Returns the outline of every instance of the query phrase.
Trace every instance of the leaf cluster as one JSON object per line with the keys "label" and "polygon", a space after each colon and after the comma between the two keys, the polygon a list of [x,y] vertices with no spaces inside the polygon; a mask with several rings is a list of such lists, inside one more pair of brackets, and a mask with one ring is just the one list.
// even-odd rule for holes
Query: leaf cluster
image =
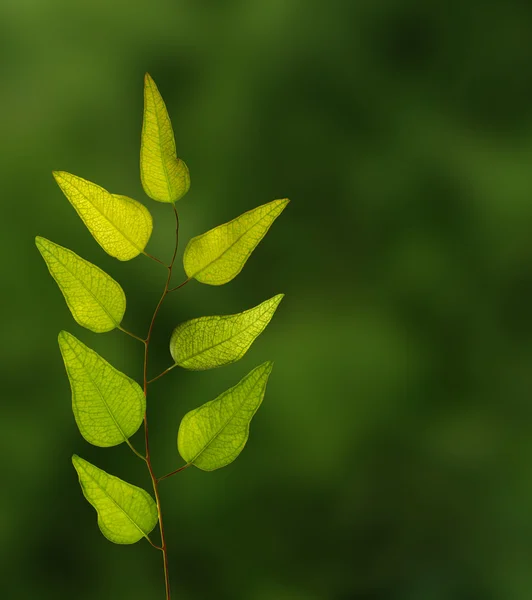
{"label": "leaf cluster", "polygon": [[[126,309],[126,297],[120,284],[98,267],[69,249],[40,236],[36,237],[36,244],[75,321],[92,332],[103,333],[117,328],[142,342],[145,348],[144,377],[142,385],[112,366],[108,361],[67,331],[60,331],[58,341],[72,393],[72,408],[79,431],[88,443],[101,447],[110,447],[125,443],[148,465],[154,489],[155,498],[146,491],[109,474],[76,455],[72,459],[84,495],[97,512],[98,524],[104,536],[116,544],[132,544],[144,538],[165,553],[165,573],[167,562],[161,511],[157,485],[165,476],[157,478],[154,474],[149,453],[146,406],[148,385],[147,372],[148,349],[155,318],[161,303],[168,294],[192,280],[211,285],[225,285],[240,273],[251,254],[288,203],[288,199],[278,199],[252,209],[230,221],[192,238],[187,245],[182,259],[186,280],[175,288],[169,287],[176,253],[168,266],[167,282],[146,336],[140,337],[123,329],[122,324]],[[263,399],[273,363],[269,361],[256,367],[231,388],[210,401],[184,415],[178,430],[177,450],[185,462],[176,472],[193,465],[206,472],[228,465],[240,454],[248,439],[250,423]],[[145,205],[127,196],[111,193],[98,185],[73,174],[57,170],[54,174],[56,182],[91,234],[104,251],[120,261],[130,261],[141,254],[165,265],[146,251],[153,231],[153,219]],[[198,317],[177,325],[170,338],[169,350],[174,363],[154,380],[176,367],[198,371],[220,367],[241,359],[270,322],[284,296],[277,294],[256,306],[235,314]],[[177,154],[173,130],[165,104],[152,78],[146,74],[144,89],[144,108],[140,155],[140,173],[143,189],[149,198],[172,206],[176,219],[176,250],[179,221],[175,204],[190,190],[189,168]],[[134,448],[130,439],[144,423],[146,446],[144,454]],[[158,523],[161,531],[161,547],[154,544],[149,535]]]}

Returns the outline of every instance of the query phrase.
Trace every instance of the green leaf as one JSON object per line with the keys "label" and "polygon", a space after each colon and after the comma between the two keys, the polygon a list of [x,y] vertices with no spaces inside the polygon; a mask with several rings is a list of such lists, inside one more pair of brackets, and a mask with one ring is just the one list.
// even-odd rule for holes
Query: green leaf
{"label": "green leaf", "polygon": [[144,88],[144,112],[141,142],[140,165],[141,179],[144,190],[149,197],[157,201],[169,203],[175,202],[186,194],[190,186],[190,178],[188,168],[183,160],[177,157],[174,135],[170,119],[163,99],[155,83],[150,75],[146,73]]}
{"label": "green leaf", "polygon": [[82,435],[89,443],[102,447],[114,446],[128,440],[142,424],[146,405],[144,393],[136,382],[110,365],[107,361],[68,332],[62,330],[57,338],[72,390],[72,407],[76,422]]}
{"label": "green leaf", "polygon": [[281,213],[288,203],[289,199],[279,199],[260,206],[245,213],[234,219],[190,240],[185,250],[183,259],[185,271],[189,278],[194,278],[203,283],[213,285],[222,285],[232,280],[242,269],[252,252],[265,235],[275,220]]}
{"label": "green leaf", "polygon": [[98,515],[98,524],[104,536],[112,542],[119,544],[133,544],[149,534],[158,522],[158,513],[156,504],[151,496],[144,490],[109,474],[76,455],[72,455],[72,462],[78,474],[80,483],[84,496],[96,510]]}
{"label": "green leaf", "polygon": [[261,334],[272,318],[284,294],[279,294],[253,308],[237,314],[231,315],[201,317],[184,322],[175,329],[170,340],[170,350],[176,364],[184,368],[194,370],[203,370],[217,367],[234,362],[242,358],[256,338]]}
{"label": "green leaf", "polygon": [[86,180],[66,172],[59,171],[53,173],[55,179],[61,189],[100,246],[110,255],[122,261],[130,260],[144,251],[152,232],[153,227],[152,218],[147,208],[140,203],[126,196],[114,195],[97,185]]}
{"label": "green leaf", "polygon": [[76,322],[82,326],[97,333],[106,332],[119,326],[125,313],[126,303],[125,295],[120,285],[113,279],[98,267],[82,258],[70,250],[37,235],[36,245],[44,259],[52,276],[57,283]]}
{"label": "green leaf", "polygon": [[253,370],[236,385],[213,400],[186,414],[181,423],[178,434],[178,451],[186,462],[206,471],[211,471],[230,464],[241,452],[248,439],[250,421],[259,407],[263,399],[268,378],[273,366],[273,362],[266,362]]}

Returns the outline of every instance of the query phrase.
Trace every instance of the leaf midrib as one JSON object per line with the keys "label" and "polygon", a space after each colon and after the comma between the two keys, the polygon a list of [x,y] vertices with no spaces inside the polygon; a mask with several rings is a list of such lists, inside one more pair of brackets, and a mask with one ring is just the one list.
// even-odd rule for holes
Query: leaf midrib
{"label": "leaf midrib", "polygon": [[[167,186],[167,192],[170,199],[173,195],[173,186],[168,175],[168,171],[166,165],[165,159],[165,155],[163,151],[163,147],[161,141],[161,128],[159,119],[159,115],[157,105],[155,98],[155,94],[151,81],[149,87],[152,98],[152,102],[154,107],[154,112],[157,125],[157,136],[158,140],[157,147],[158,147],[165,178]],[[161,100],[164,105],[164,101],[161,95]],[[175,146],[175,139],[174,144]],[[173,136],[173,130],[172,133]],[[176,158],[177,161],[177,155]]]}

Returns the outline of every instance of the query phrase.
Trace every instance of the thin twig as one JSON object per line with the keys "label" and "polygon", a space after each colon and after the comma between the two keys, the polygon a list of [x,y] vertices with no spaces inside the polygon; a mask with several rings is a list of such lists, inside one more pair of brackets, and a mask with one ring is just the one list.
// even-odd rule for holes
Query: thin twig
{"label": "thin twig", "polygon": [[158,478],[157,481],[159,482],[172,476],[184,470],[190,466],[191,466],[191,463],[188,463],[177,469],[163,476]]}
{"label": "thin twig", "polygon": [[126,441],[131,450],[140,458],[145,462],[146,462],[146,457],[144,456],[136,450],[129,440],[130,439],[126,439]]}
{"label": "thin twig", "polygon": [[146,343],[146,340],[132,333],[120,326],[118,326],[118,329],[124,333],[137,340],[144,344]]}
{"label": "thin twig", "polygon": [[166,267],[166,268],[170,268],[165,263],[154,256],[145,251],[141,252],[147,257],[160,264]]}
{"label": "thin twig", "polygon": [[157,545],[152,541],[148,535],[145,536],[149,543],[156,549],[162,551],[163,549],[163,548]]}
{"label": "thin twig", "polygon": [[170,293],[179,289],[188,283],[192,279],[188,278],[187,279],[177,286],[168,290],[168,293]]}
{"label": "thin twig", "polygon": [[173,365],[169,367],[162,372],[158,375],[146,383],[150,384],[162,377],[170,371],[177,366],[177,364],[173,364]]}

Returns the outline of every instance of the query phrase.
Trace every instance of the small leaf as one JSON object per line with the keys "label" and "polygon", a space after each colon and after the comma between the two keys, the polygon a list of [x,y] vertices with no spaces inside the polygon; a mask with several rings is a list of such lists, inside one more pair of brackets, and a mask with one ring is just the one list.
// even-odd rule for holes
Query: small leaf
{"label": "small leaf", "polygon": [[76,422],[82,435],[89,443],[102,447],[114,446],[128,440],[142,424],[146,406],[144,393],[136,382],[113,367],[99,355],[66,331],[61,331],[57,337],[72,391],[72,407]]}
{"label": "small leaf", "polygon": [[282,199],[273,201],[246,212],[234,219],[190,240],[185,250],[183,259],[185,271],[189,278],[194,278],[203,283],[213,285],[222,285],[232,280],[242,269],[252,252],[265,235],[275,220],[281,213],[288,203],[289,199]]}
{"label": "small leaf", "polygon": [[52,276],[57,283],[76,322],[82,326],[97,333],[106,332],[119,326],[125,313],[126,303],[125,295],[120,285],[113,279],[98,267],[82,258],[70,250],[37,235],[36,245],[44,259]]}
{"label": "small leaf", "polygon": [[140,165],[141,179],[144,190],[149,197],[157,201],[169,203],[175,202],[186,194],[190,186],[190,178],[188,168],[183,160],[177,157],[174,135],[170,119],[163,99],[155,83],[150,75],[146,73],[144,88],[144,112],[141,142]]}
{"label": "small leaf", "polygon": [[232,363],[242,358],[256,338],[261,334],[272,318],[284,294],[279,294],[253,308],[237,314],[231,315],[201,317],[184,322],[175,329],[170,340],[170,350],[176,364],[184,368],[194,370],[204,370]]}
{"label": "small leaf", "polygon": [[109,474],[76,455],[72,455],[72,462],[78,474],[81,487],[84,495],[88,502],[96,509],[98,516],[98,524],[104,536],[112,542],[119,544],[133,544],[149,534],[158,522],[158,513],[156,504],[151,496],[144,490]]}
{"label": "small leaf", "polygon": [[152,218],[147,208],[140,203],[126,196],[114,195],[97,185],[79,177],[65,172],[60,171],[53,173],[55,179],[61,189],[100,246],[110,255],[122,261],[130,260],[144,251],[152,232],[153,227]]}
{"label": "small leaf", "polygon": [[214,400],[186,414],[181,423],[178,434],[178,451],[186,462],[206,471],[211,471],[230,464],[242,451],[248,439],[250,421],[259,407],[263,399],[268,378],[273,366],[273,362],[266,362],[254,369],[235,386],[222,394]]}

